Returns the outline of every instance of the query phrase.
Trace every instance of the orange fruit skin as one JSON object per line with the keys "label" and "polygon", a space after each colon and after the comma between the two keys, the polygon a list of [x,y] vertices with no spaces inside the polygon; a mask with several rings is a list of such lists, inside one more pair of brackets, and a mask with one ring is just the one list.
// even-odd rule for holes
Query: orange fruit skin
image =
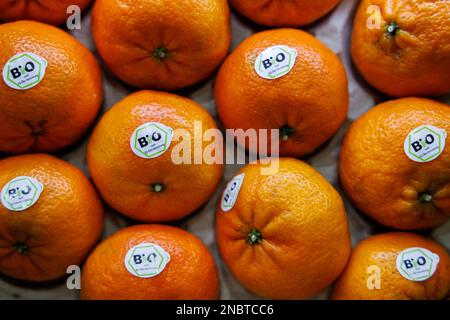
{"label": "orange fruit skin", "polygon": [[265,0],[230,0],[231,5],[240,13],[256,23],[267,26],[284,27],[295,27],[309,24],[321,18],[331,11],[341,0],[294,0],[292,1],[278,0],[269,1]]}
{"label": "orange fruit skin", "polygon": [[[354,22],[351,50],[354,62],[365,79],[378,90],[395,97],[422,96],[433,96],[440,95],[450,92],[450,45],[450,29],[448,21],[450,20],[450,3],[446,1],[434,1],[400,0],[394,2],[385,0],[363,0],[360,4]],[[367,10],[372,4],[379,7],[381,11],[380,28],[369,28],[367,24],[370,17]],[[399,28],[394,36],[390,35],[387,31],[388,26],[395,21]]]}
{"label": "orange fruit skin", "polygon": [[[229,49],[231,41],[230,20],[229,8],[226,0],[179,1],[163,0],[99,0],[95,2],[92,17],[92,30],[97,49],[108,66],[117,77],[132,86],[141,88],[173,90],[194,84],[206,78],[221,62],[225,57]],[[166,58],[162,59],[155,58],[155,49],[164,48],[166,52]]]}
{"label": "orange fruit skin", "polygon": [[[217,299],[219,295],[219,282],[218,273],[213,258],[204,244],[198,238],[186,231],[172,226],[156,225],[137,225],[122,229],[100,243],[88,258],[82,270],[81,298],[87,300],[188,300],[208,300]],[[149,278],[141,278],[128,272],[125,265],[125,257],[130,248],[141,243],[152,243],[161,246],[170,256],[170,260],[162,272],[156,276]]]}
{"label": "orange fruit skin", "polygon": [[[39,282],[56,279],[65,275],[67,267],[71,265],[80,265],[101,234],[103,227],[103,209],[102,204],[92,185],[79,169],[66,162],[49,155],[40,154],[9,157],[0,161],[0,184],[1,188],[13,178],[23,175],[33,177],[44,185],[42,193],[36,203],[28,209],[18,212],[10,211],[0,204],[0,273],[19,279]],[[28,248],[28,255],[23,255],[18,253],[13,247],[18,243],[25,243]]]}
{"label": "orange fruit skin", "polygon": [[[215,95],[217,110],[221,120],[226,128],[235,129],[278,129],[286,125],[295,130],[287,140],[280,139],[280,155],[300,157],[313,151],[333,136],[345,121],[348,109],[348,93],[346,72],[338,57],[318,40],[305,32],[293,29],[278,29],[257,33],[244,40],[225,61],[221,67],[215,83]],[[298,54],[294,67],[288,74],[273,80],[264,79],[257,74],[254,67],[257,56],[268,47],[281,44],[295,48]],[[268,150],[272,147],[269,133]]]}
{"label": "orange fruit skin", "polygon": [[[340,157],[339,168],[342,185],[356,206],[365,213],[380,223],[390,227],[406,230],[436,227],[444,223],[450,216],[450,148],[448,137],[443,151],[439,157],[431,162],[421,163],[415,162],[408,158],[404,151],[404,142],[409,133],[414,129],[422,125],[432,125],[445,130],[450,134],[450,109],[447,105],[427,99],[417,98],[405,98],[380,104],[370,110],[351,125],[343,141]],[[432,197],[432,203],[421,203],[420,199],[421,193],[429,193]]]}
{"label": "orange fruit skin", "polygon": [[[215,122],[206,110],[192,100],[167,93],[152,91],[141,91],[130,95],[118,103],[104,115],[94,130],[89,142],[87,152],[87,162],[92,178],[106,202],[121,213],[138,220],[150,222],[177,220],[193,212],[208,200],[212,195],[221,179],[223,168],[223,164],[194,164],[194,121],[200,121],[202,125],[201,135],[207,130],[216,128]],[[168,150],[158,157],[151,159],[141,158],[134,154],[130,147],[130,138],[135,129],[146,122],[159,122],[174,129],[185,129],[191,136],[191,156],[192,164],[174,164],[171,157],[172,151],[177,142],[172,141]],[[166,189],[160,193],[152,192],[152,184],[163,183]],[[208,142],[200,143],[204,151]]]}
{"label": "orange fruit skin", "polygon": [[54,151],[71,144],[80,138],[94,120],[99,110],[103,96],[101,75],[99,67],[93,55],[73,37],[58,28],[37,22],[27,21],[19,21],[0,25],[0,65],[2,69],[8,60],[16,54],[24,52],[31,52],[47,60],[48,64],[42,81],[36,86],[27,90],[18,90],[11,88],[0,78],[0,151],[11,153],[19,153],[31,151]]}
{"label": "orange fruit skin", "polygon": [[59,25],[66,21],[73,12],[67,13],[67,8],[72,5],[76,5],[82,10],[87,7],[91,0],[41,0],[37,1],[23,0],[17,0],[13,1],[9,0],[0,0],[0,19],[9,21],[16,20],[34,20],[55,25]]}
{"label": "orange fruit skin", "polygon": [[[216,236],[219,249],[224,261],[236,279],[249,290],[260,296],[276,299],[301,299],[310,297],[320,292],[328,286],[337,278],[344,268],[351,252],[351,243],[347,218],[342,199],[334,188],[314,169],[305,163],[291,158],[279,158],[279,172],[266,176],[261,175],[262,164],[251,164],[244,167],[239,173],[245,173],[244,180],[234,207],[229,212],[223,212],[219,204],[216,215]],[[259,231],[262,237],[261,243],[252,245],[246,239],[253,228]]]}
{"label": "orange fruit skin", "polygon": [[[332,292],[332,299],[339,300],[428,300],[444,299],[450,289],[450,259],[445,249],[433,240],[412,233],[400,232],[393,232],[372,236],[360,243],[355,247],[345,270],[336,282]],[[432,277],[424,281],[418,282],[411,281],[403,277],[397,270],[396,261],[398,254],[410,247],[419,247],[427,249],[441,257],[436,271]],[[367,272],[370,266],[378,266],[380,273],[380,289],[368,289],[368,283],[373,272]]]}

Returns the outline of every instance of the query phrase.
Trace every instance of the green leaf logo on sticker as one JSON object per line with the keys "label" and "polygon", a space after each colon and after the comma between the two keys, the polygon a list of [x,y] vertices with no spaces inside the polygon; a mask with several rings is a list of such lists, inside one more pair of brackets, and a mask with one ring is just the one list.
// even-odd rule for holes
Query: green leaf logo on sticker
{"label": "green leaf logo on sticker", "polygon": [[1,202],[3,206],[9,210],[14,211],[22,211],[27,209],[34,205],[38,200],[43,189],[43,185],[33,177],[25,176],[19,176],[9,181],[2,189],[1,192]]}
{"label": "green leaf logo on sticker", "polygon": [[396,264],[398,272],[405,278],[411,281],[424,281],[432,277],[436,270],[440,260],[439,256],[428,250],[424,248],[416,247],[412,247],[402,251],[397,257]]}
{"label": "green leaf logo on sticker", "polygon": [[4,66],[3,71],[3,80],[9,87],[18,90],[25,90],[33,88],[43,80],[46,71],[47,61],[43,58],[31,52],[23,52],[15,55],[11,58],[8,61]]}
{"label": "green leaf logo on sticker", "polygon": [[240,189],[242,185],[245,176],[246,175],[242,173],[234,177],[227,185],[224,191],[221,202],[221,207],[222,211],[227,212],[231,210],[235,204],[239,194]]}
{"label": "green leaf logo on sticker", "polygon": [[284,76],[290,72],[293,68],[296,62],[297,54],[297,50],[283,45],[277,45],[268,48],[261,52],[256,59],[254,67],[257,74],[262,78],[271,80],[279,78]]}
{"label": "green leaf logo on sticker", "polygon": [[163,271],[167,264],[170,260],[170,255],[160,246],[156,244],[150,243],[142,243],[135,246],[128,250],[125,259],[125,264],[126,268],[129,272],[135,276],[142,278],[147,278],[154,277],[158,275]]}
{"label": "green leaf logo on sticker", "polygon": [[133,133],[130,139],[130,146],[134,154],[142,158],[150,159],[155,158],[161,155],[167,151],[172,141],[173,129],[161,123],[157,122],[148,122],[138,127]]}
{"label": "green leaf logo on sticker", "polygon": [[404,152],[410,159],[416,162],[429,162],[439,157],[443,151],[445,147],[447,134],[445,130],[436,127],[431,125],[422,125],[411,131],[407,136],[404,142]]}

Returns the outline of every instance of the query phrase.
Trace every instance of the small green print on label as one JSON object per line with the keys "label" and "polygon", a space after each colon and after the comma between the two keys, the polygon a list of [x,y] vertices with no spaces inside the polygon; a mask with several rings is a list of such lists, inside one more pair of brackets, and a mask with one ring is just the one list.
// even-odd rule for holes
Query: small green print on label
{"label": "small green print on label", "polygon": [[128,250],[125,259],[125,265],[127,270],[133,275],[142,278],[149,278],[154,277],[158,275],[163,271],[167,264],[170,260],[170,255],[160,246],[156,244],[150,243],[142,243],[135,246]]}
{"label": "small green print on label", "polygon": [[227,212],[231,210],[235,204],[239,194],[240,189],[242,185],[245,175],[246,174],[240,174],[236,176],[227,184],[227,185],[224,191],[221,202],[221,207],[222,211]]}
{"label": "small green print on label", "polygon": [[445,147],[447,134],[445,130],[431,125],[423,125],[416,128],[409,133],[404,142],[404,151],[408,158],[416,162],[429,162],[440,156]]}
{"label": "small green print on label", "polygon": [[438,255],[424,248],[416,247],[412,247],[402,251],[397,257],[396,264],[398,272],[405,278],[411,281],[424,281],[432,277],[436,270],[440,259]]}
{"label": "small green print on label", "polygon": [[271,80],[276,79],[282,77],[290,72],[294,66],[296,62],[297,54],[297,50],[284,45],[277,45],[268,48],[261,52],[256,59],[254,67],[257,74],[262,78]]}
{"label": "small green print on label", "polygon": [[3,71],[3,80],[9,87],[18,90],[25,90],[30,89],[39,84],[44,77],[47,65],[47,61],[43,58],[31,52],[23,52],[15,55],[11,58],[8,61],[4,66]]}
{"label": "small green print on label", "polygon": [[155,158],[161,155],[168,150],[172,140],[173,129],[161,123],[157,122],[148,122],[138,127],[133,133],[130,139],[130,146],[134,154],[142,158],[150,159]]}
{"label": "small green print on label", "polygon": [[3,206],[9,210],[14,211],[22,211],[27,209],[34,205],[38,200],[43,189],[43,185],[38,181],[34,178],[27,176],[18,176],[10,181],[2,188],[1,193],[1,202]]}

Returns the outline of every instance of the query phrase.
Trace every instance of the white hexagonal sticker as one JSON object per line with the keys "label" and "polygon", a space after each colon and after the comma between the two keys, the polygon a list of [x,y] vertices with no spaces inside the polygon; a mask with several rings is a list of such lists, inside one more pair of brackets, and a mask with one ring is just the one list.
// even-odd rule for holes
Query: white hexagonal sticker
{"label": "white hexagonal sticker", "polygon": [[257,74],[262,78],[271,80],[279,78],[284,76],[290,72],[293,68],[296,62],[297,54],[297,50],[284,45],[277,45],[268,48],[261,52],[256,59],[254,67]]}
{"label": "white hexagonal sticker", "polygon": [[27,209],[34,205],[38,200],[43,190],[43,185],[33,177],[25,176],[18,176],[8,182],[2,189],[0,194],[1,196],[1,202],[3,206],[9,210],[14,211],[22,211]]}
{"label": "white hexagonal sticker", "polygon": [[231,210],[234,206],[238,197],[240,189],[242,185],[245,175],[246,174],[242,173],[234,177],[227,185],[223,193],[221,203],[221,207],[222,211],[227,212]]}
{"label": "white hexagonal sticker", "polygon": [[138,127],[133,133],[130,139],[130,146],[134,154],[142,158],[150,159],[155,158],[161,155],[167,151],[172,141],[173,129],[161,123],[157,122],[148,122]]}
{"label": "white hexagonal sticker", "polygon": [[170,260],[170,255],[160,246],[156,244],[150,243],[142,243],[135,246],[128,250],[125,259],[125,265],[127,270],[132,274],[138,277],[143,278],[148,278],[156,276],[160,274],[164,269]]}
{"label": "white hexagonal sticker", "polygon": [[432,277],[436,270],[440,260],[440,257],[432,252],[424,248],[416,247],[412,247],[402,251],[397,257],[396,264],[398,272],[405,278],[412,281],[424,281]]}
{"label": "white hexagonal sticker", "polygon": [[441,155],[445,147],[446,142],[447,132],[444,130],[431,125],[422,125],[411,131],[407,136],[404,142],[404,152],[410,159],[416,162],[429,162],[435,159]]}
{"label": "white hexagonal sticker", "polygon": [[3,81],[10,87],[17,90],[25,90],[33,88],[43,80],[47,65],[47,60],[31,52],[23,52],[15,55],[11,58],[8,61],[4,66],[3,71]]}

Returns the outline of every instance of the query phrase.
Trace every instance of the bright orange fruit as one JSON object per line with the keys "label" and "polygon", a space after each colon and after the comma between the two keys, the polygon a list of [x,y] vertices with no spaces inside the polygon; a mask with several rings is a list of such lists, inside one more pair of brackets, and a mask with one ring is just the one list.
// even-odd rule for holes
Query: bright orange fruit
{"label": "bright orange fruit", "polygon": [[[0,161],[0,185],[2,200],[0,204],[0,273],[23,280],[38,281],[52,280],[64,276],[69,265],[81,265],[83,260],[100,236],[103,228],[103,208],[100,200],[90,182],[79,169],[66,162],[49,155],[39,154],[10,157]],[[35,195],[35,203],[29,206],[27,195]],[[17,178],[28,177],[27,184],[22,184]],[[20,211],[15,211],[23,202],[27,205]],[[5,203],[12,203],[14,207],[5,207]],[[39,195],[39,183],[42,187]],[[14,195],[9,198],[8,194]]]}
{"label": "bright orange fruit", "polygon": [[59,25],[66,21],[66,19],[73,13],[67,13],[68,7],[72,5],[78,6],[82,10],[87,7],[91,0],[41,0],[37,1],[29,0],[0,0],[0,19],[9,21],[16,20],[34,20],[55,25]]}
{"label": "bright orange fruit", "polygon": [[221,62],[228,52],[231,40],[229,7],[226,0],[181,1],[163,0],[97,0],[94,6],[92,18],[92,29],[95,42],[99,53],[116,76],[130,85],[141,88],[154,88],[172,90],[191,85],[205,79]]}
{"label": "bright orange fruit", "polygon": [[262,25],[284,27],[295,27],[309,24],[319,19],[331,11],[341,0],[293,0],[289,1],[283,0],[273,0],[269,1],[265,0],[230,0],[230,2],[234,8],[242,14],[253,21]]}
{"label": "bright orange fruit", "polygon": [[[382,224],[399,229],[420,229],[440,226],[450,217],[450,143],[448,137],[450,130],[450,106],[431,100],[418,98],[403,98],[378,105],[370,110],[351,125],[343,141],[339,163],[341,180],[345,190],[352,200],[362,211]],[[413,151],[418,148],[418,153]]]}
{"label": "bright orange fruit", "polygon": [[[231,129],[280,129],[280,155],[300,157],[313,151],[332,137],[345,121],[348,108],[348,93],[346,72],[338,57],[317,39],[305,32],[294,29],[278,29],[257,33],[244,40],[223,63],[215,83],[215,96],[218,113],[225,127]],[[271,136],[269,131],[267,147],[271,149]],[[246,142],[246,147],[256,151],[255,147]]]}
{"label": "bright orange fruit", "polygon": [[278,163],[279,170],[268,175],[263,175],[261,170],[268,167],[261,164],[250,164],[244,167],[226,188],[216,214],[216,233],[219,249],[225,263],[236,278],[249,290],[263,297],[282,299],[296,299],[307,298],[319,293],[332,283],[342,272],[350,255],[351,245],[348,222],[343,202],[336,190],[315,170],[304,162],[290,158],[281,158],[272,164]]}
{"label": "bright orange fruit", "polygon": [[[202,141],[204,133],[210,129],[216,129],[215,122],[206,110],[192,100],[171,94],[154,91],[141,91],[130,95],[118,103],[104,115],[97,125],[90,139],[87,151],[88,166],[93,179],[104,199],[115,209],[128,216],[141,221],[166,221],[179,219],[193,212],[208,200],[216,189],[222,175],[223,165],[215,163],[209,164],[201,159],[201,163],[193,164],[197,153],[203,156],[211,142]],[[133,151],[130,141],[135,132],[145,132],[138,138],[153,142],[153,134],[158,141],[147,146],[155,149],[157,157],[147,158],[137,151],[140,147],[140,142],[133,138]],[[178,142],[170,141],[168,133],[171,129],[174,133],[184,131],[187,135],[186,139],[188,150],[174,151],[175,146],[181,146],[184,136]],[[184,155],[188,163],[179,163],[172,158],[173,151],[177,155]],[[148,131],[141,131],[140,127],[149,123],[157,124],[149,127]],[[158,149],[157,142],[167,141],[165,150],[162,154],[163,145]],[[196,122],[200,129],[195,131]]]}
{"label": "bright orange fruit", "polygon": [[[100,68],[91,52],[67,33],[55,27],[33,21],[19,21],[0,25],[0,66],[6,76],[0,79],[0,152],[18,153],[30,151],[53,151],[69,145],[79,139],[93,122],[100,108],[103,94]],[[14,87],[18,82],[29,79],[24,90]]]}
{"label": "bright orange fruit", "polygon": [[181,229],[170,226],[156,225],[137,225],[122,229],[100,243],[87,260],[82,271],[82,281],[81,298],[89,300],[107,299],[118,300],[145,300],[182,299],[186,300],[209,299],[217,299],[219,294],[219,280],[217,270],[213,258],[204,244],[195,236]]}
{"label": "bright orange fruit", "polygon": [[370,84],[384,93],[397,97],[441,95],[450,92],[450,44],[450,1],[442,1],[400,0],[395,1],[387,0],[363,0],[360,4],[354,22],[352,41],[352,55],[355,63],[361,73]]}
{"label": "bright orange fruit", "polygon": [[[386,233],[372,236],[358,244],[353,252],[346,268],[335,284],[332,294],[332,299],[343,300],[428,300],[445,299],[450,289],[450,259],[445,249],[434,241],[430,239],[411,233]],[[406,267],[420,275],[421,281],[414,281],[404,276],[399,270],[409,270]],[[436,261],[430,261],[430,257],[422,253],[430,255],[436,255],[440,258],[436,267]],[[405,258],[400,260],[400,269],[396,266],[399,254]],[[432,274],[423,268],[431,268]],[[409,272],[403,273],[409,278]],[[410,248],[419,248],[420,252],[416,250]]]}

